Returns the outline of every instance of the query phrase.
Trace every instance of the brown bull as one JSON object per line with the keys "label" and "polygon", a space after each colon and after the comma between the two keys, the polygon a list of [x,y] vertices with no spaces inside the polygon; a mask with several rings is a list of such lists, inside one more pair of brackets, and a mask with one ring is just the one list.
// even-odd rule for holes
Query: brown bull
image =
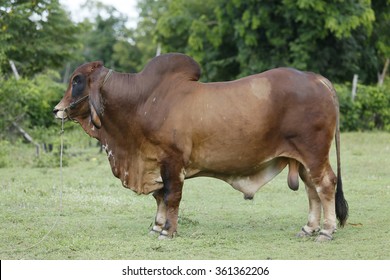
{"label": "brown bull", "polygon": [[[298,189],[299,175],[305,184],[309,200],[309,215],[308,222],[297,235],[301,237],[319,233],[317,241],[330,240],[336,228],[336,215],[342,227],[347,219],[348,207],[343,195],[340,172],[339,123],[338,101],[332,84],[323,76],[286,68],[279,68],[230,82],[210,83],[199,83],[200,67],[192,58],[181,54],[165,54],[152,59],[142,72],[133,74],[114,72],[104,67],[101,62],[87,63],[77,68],[72,75],[66,94],[54,110],[56,117],[74,120],[91,136],[98,139],[106,150],[113,174],[121,180],[123,185],[140,194],[152,193],[157,202],[157,214],[152,231],[159,233],[161,238],[174,236],[177,229],[178,213],[184,179],[205,176],[222,179],[244,194],[245,199],[251,199],[257,191],[289,165],[288,184],[292,190]],[[337,178],[332,170],[329,161],[329,152],[333,137],[335,137],[337,157]],[[320,231],[321,211],[325,214],[323,226]]]}

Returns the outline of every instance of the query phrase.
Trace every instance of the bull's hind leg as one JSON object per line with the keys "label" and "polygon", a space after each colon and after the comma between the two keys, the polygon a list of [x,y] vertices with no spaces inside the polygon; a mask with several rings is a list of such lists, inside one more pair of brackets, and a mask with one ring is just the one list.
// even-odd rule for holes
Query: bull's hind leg
{"label": "bull's hind leg", "polygon": [[322,168],[313,168],[308,171],[302,167],[300,170],[301,177],[305,182],[309,200],[309,217],[307,225],[304,226],[298,236],[305,236],[307,231],[310,235],[319,230],[320,226],[321,208],[323,211],[324,217],[322,229],[320,231],[316,241],[327,241],[333,239],[332,235],[336,229],[335,198],[335,191],[336,177],[327,161]]}
{"label": "bull's hind leg", "polygon": [[303,166],[304,165],[300,165],[299,172],[301,179],[304,181],[306,190],[308,197],[309,202],[309,206],[308,223],[302,227],[301,231],[297,235],[297,237],[307,237],[312,235],[320,230],[321,211],[322,209],[321,205],[321,201],[315,188],[314,184],[311,180],[309,175]]}
{"label": "bull's hind leg", "polygon": [[328,162],[325,167],[322,171],[322,175],[319,181],[314,180],[316,185],[316,189],[322,205],[324,215],[323,226],[316,241],[325,241],[332,240],[333,238],[332,234],[336,231],[337,227],[336,217],[335,202],[335,195],[336,185],[337,179]]}

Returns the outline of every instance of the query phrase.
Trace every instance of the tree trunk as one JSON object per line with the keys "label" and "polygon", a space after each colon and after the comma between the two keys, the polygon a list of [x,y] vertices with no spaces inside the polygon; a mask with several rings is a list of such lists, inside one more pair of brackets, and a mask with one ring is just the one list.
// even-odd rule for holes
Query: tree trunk
{"label": "tree trunk", "polygon": [[386,60],[381,74],[378,73],[378,86],[382,86],[387,72],[389,66],[390,60],[388,57]]}
{"label": "tree trunk", "polygon": [[9,60],[9,63],[14,74],[16,80],[19,80],[20,78],[20,76],[14,63],[12,60]]}

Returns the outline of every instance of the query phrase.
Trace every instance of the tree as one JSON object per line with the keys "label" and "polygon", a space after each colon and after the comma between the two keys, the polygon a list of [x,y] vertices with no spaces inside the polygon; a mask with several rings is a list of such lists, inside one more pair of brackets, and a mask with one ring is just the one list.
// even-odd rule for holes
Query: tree
{"label": "tree", "polygon": [[[237,50],[236,59],[240,67],[239,72],[241,76],[263,71],[267,69],[282,66],[289,66],[321,73],[332,78],[332,80],[342,80],[349,79],[359,68],[359,50],[360,46],[356,38],[351,35],[353,31],[359,29],[359,33],[366,34],[372,29],[373,13],[367,1],[361,1],[354,5],[353,1],[336,2],[318,0],[310,1],[227,1],[217,8],[219,26],[225,27],[219,32],[223,34],[227,32],[233,33],[232,40],[236,42]],[[228,22],[233,22],[230,28]]]}
{"label": "tree", "polygon": [[[214,28],[217,23],[214,11],[220,1],[216,0],[209,0],[206,6],[202,1],[191,0],[169,0],[161,1],[145,0],[138,3],[141,10],[137,33],[141,35],[136,37],[136,43],[148,39],[153,49],[147,48],[149,56],[154,55],[159,45],[161,48],[162,52],[182,52],[192,56],[202,65],[202,80],[216,80],[225,78],[228,74],[238,74],[237,67],[231,67],[230,63],[233,59],[236,53],[234,51],[236,48],[232,40],[226,40],[215,35],[207,28]],[[224,56],[230,53],[232,54],[231,61]],[[217,44],[222,40],[224,44]]]}
{"label": "tree", "polygon": [[3,0],[0,9],[0,71],[4,73],[11,73],[11,69],[9,65],[9,60],[14,61],[19,72],[24,76],[31,76],[47,68],[52,68],[57,69],[63,65],[64,61],[68,60],[79,46],[76,36],[78,32],[76,25],[72,22],[67,14],[62,8],[57,0]]}
{"label": "tree", "polygon": [[388,70],[390,62],[390,0],[380,0],[376,1],[373,1],[372,6],[375,12],[376,20],[374,24],[373,33],[371,38],[370,45],[375,45],[376,49],[375,57],[378,57],[378,65],[377,69],[378,77],[378,84],[382,85]]}
{"label": "tree", "polygon": [[[156,1],[144,0],[149,6],[147,10],[160,12],[147,14],[147,20],[141,12],[141,21],[155,22],[155,27],[148,30],[147,35],[153,36],[154,40],[161,43],[163,51],[180,51],[194,56],[201,64],[207,80],[232,79],[279,66],[289,66],[321,73],[335,81],[349,80],[356,72],[367,82],[373,82],[372,72],[376,76],[378,66],[377,39],[373,38],[375,23],[375,12],[380,9],[384,15],[388,15],[387,9],[381,9],[388,4],[379,6],[375,11],[370,0],[327,1],[323,0],[285,0],[281,1],[267,0],[212,0],[206,5],[194,0],[174,0]],[[165,5],[165,9],[157,8]]]}
{"label": "tree", "polygon": [[141,52],[136,45],[134,39],[134,31],[126,27],[127,20],[127,16],[122,13],[112,6],[104,4],[98,1],[93,1],[89,0],[81,7],[88,10],[91,15],[79,24],[80,33],[77,36],[82,45],[82,49],[74,54],[74,59],[70,61],[70,68],[74,69],[79,65],[88,61],[94,61],[98,60],[103,61],[104,65],[117,71],[130,72],[136,71],[140,63]]}
{"label": "tree", "polygon": [[137,6],[140,12],[137,27],[134,31],[134,41],[138,49],[142,50],[140,58],[140,64],[137,70],[142,70],[143,66],[153,57],[156,55],[158,49],[161,45],[160,38],[157,31],[156,27],[158,19],[162,16],[163,13],[167,11],[167,1],[143,0],[137,2]]}

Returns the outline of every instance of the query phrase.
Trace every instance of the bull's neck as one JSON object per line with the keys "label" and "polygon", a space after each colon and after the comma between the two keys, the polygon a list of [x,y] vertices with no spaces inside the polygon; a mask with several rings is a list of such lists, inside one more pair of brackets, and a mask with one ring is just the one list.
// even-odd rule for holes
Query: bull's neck
{"label": "bull's neck", "polygon": [[122,137],[117,136],[119,135],[130,135],[135,133],[132,130],[136,129],[136,118],[137,110],[142,102],[140,100],[142,96],[139,90],[137,74],[121,73],[114,73],[112,76],[102,88],[100,92],[102,98],[103,108],[103,113],[101,118],[102,126],[97,133],[101,134],[110,135],[115,139],[119,138],[123,141]]}

